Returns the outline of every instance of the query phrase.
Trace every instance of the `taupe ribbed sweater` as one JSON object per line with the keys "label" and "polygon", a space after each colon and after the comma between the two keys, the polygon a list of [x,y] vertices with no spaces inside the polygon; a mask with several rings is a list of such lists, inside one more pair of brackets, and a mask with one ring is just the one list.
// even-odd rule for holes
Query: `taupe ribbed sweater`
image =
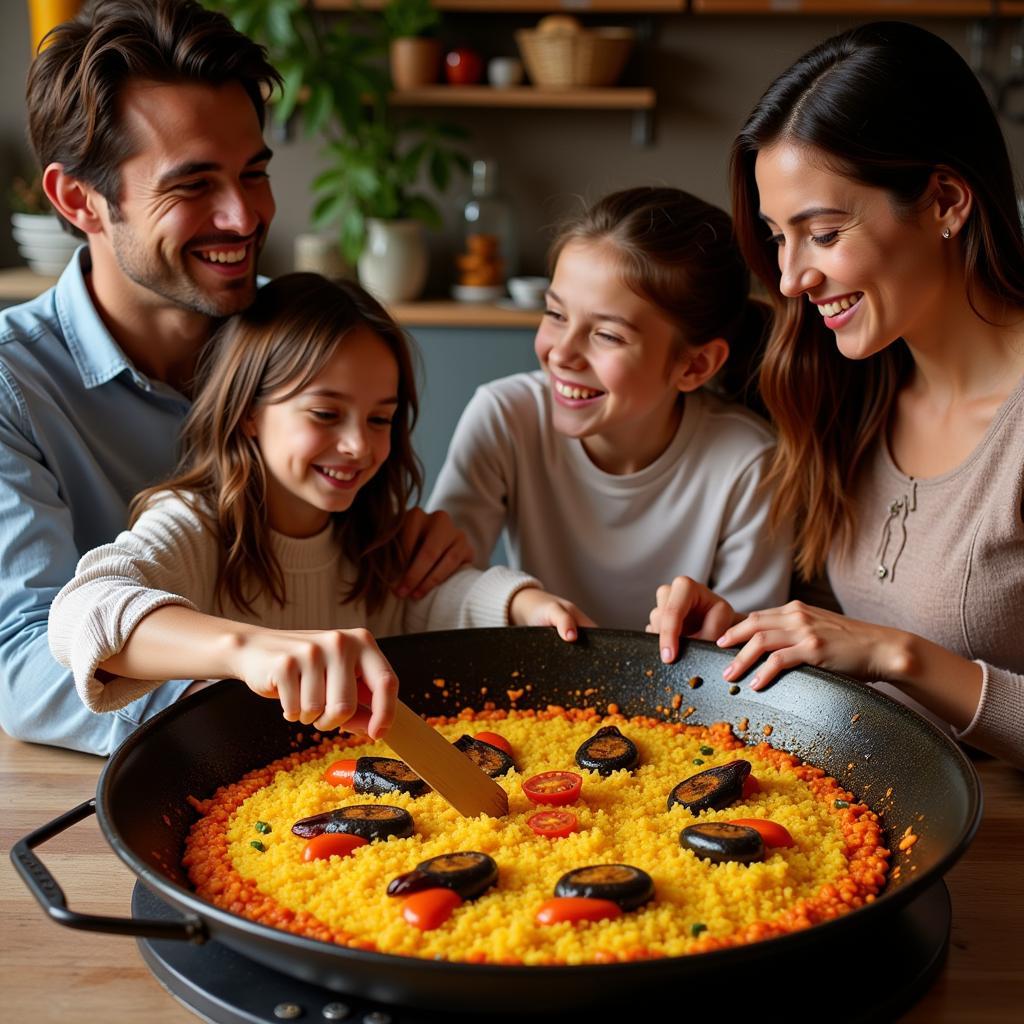
{"label": "taupe ribbed sweater", "polygon": [[973,720],[957,738],[1024,768],[1024,378],[998,411],[982,441],[960,466],[938,477],[916,480],[900,472],[884,442],[877,445],[855,489],[856,537],[845,558],[834,552],[829,561],[829,577],[843,611],[851,617],[913,632],[981,665],[984,677],[983,695]]}

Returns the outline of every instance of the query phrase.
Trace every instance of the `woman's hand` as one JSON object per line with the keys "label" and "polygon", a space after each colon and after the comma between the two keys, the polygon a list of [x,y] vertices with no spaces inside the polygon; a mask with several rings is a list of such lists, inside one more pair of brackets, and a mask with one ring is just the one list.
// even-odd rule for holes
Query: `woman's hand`
{"label": "woman's hand", "polygon": [[738,619],[730,604],[705,586],[688,577],[675,577],[671,584],[659,586],[656,593],[657,606],[650,612],[647,632],[658,633],[662,660],[667,663],[674,661],[678,654],[678,642],[681,635],[696,639],[715,640]]}
{"label": "woman's hand", "polygon": [[397,677],[370,633],[364,629],[304,631],[244,627],[231,633],[231,671],[259,696],[279,699],[286,720],[302,722],[324,732],[344,726],[349,731],[367,733],[372,739],[380,739],[393,720],[398,687]]}
{"label": "woman's hand", "polygon": [[577,626],[596,626],[589,617],[569,601],[535,587],[528,587],[518,591],[513,597],[509,609],[509,617],[513,625],[530,626],[554,626],[563,640],[574,641],[578,636]]}
{"label": "woman's hand", "polygon": [[766,653],[768,658],[750,681],[751,690],[763,690],[783,671],[801,664],[813,665],[864,680],[884,679],[898,681],[908,675],[910,654],[908,643],[909,635],[901,631],[856,620],[797,601],[793,601],[781,607],[755,612],[725,631],[717,642],[722,647],[744,645],[722,675],[728,680],[740,679]]}
{"label": "woman's hand", "polygon": [[464,532],[457,527],[448,513],[442,510],[428,514],[417,506],[407,512],[403,521],[400,537],[402,547],[411,561],[395,589],[396,596],[403,598],[410,596],[414,599],[421,598],[447,579],[460,567],[473,562],[474,552]]}

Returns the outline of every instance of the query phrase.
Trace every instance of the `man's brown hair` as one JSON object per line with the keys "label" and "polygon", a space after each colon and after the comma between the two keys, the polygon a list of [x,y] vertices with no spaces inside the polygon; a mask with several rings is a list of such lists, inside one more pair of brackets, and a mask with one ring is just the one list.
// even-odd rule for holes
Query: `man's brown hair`
{"label": "man's brown hair", "polygon": [[66,173],[89,184],[105,198],[114,217],[118,215],[121,164],[133,153],[134,140],[121,127],[119,97],[128,80],[149,80],[162,83],[189,82],[217,86],[237,81],[247,92],[263,126],[266,95],[281,81],[262,48],[235,29],[224,15],[209,11],[193,0],[94,0],[75,18],[51,30],[29,71],[26,96],[30,139],[42,169],[54,162],[62,164]]}

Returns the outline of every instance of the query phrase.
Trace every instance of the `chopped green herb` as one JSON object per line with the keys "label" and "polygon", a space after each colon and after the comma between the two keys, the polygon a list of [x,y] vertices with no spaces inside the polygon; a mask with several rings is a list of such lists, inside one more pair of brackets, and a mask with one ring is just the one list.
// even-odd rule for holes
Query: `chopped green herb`
{"label": "chopped green herb", "polygon": [[713,754],[714,752],[713,748],[709,746],[700,746],[700,753],[705,756]]}
{"label": "chopped green herb", "polygon": [[692,924],[690,929],[692,937],[698,937],[703,931],[707,930],[707,926],[703,923],[696,922]]}
{"label": "chopped green herb", "polygon": [[730,695],[735,695],[740,692],[740,688],[737,684],[730,685],[730,686],[728,691]]}
{"label": "chopped green herb", "polygon": [[253,840],[248,844],[252,847],[262,853],[266,851],[265,845],[259,840]]}
{"label": "chopped green herb", "polygon": [[692,762],[695,765],[701,765],[705,763],[703,759],[701,758],[694,758]]}
{"label": "chopped green herb", "polygon": [[841,809],[848,808],[850,805],[848,801],[840,799],[835,799],[834,805],[837,809]]}
{"label": "chopped green herb", "polygon": [[269,834],[272,830],[271,826],[266,822],[261,820],[256,822],[254,826],[255,830],[263,834]]}

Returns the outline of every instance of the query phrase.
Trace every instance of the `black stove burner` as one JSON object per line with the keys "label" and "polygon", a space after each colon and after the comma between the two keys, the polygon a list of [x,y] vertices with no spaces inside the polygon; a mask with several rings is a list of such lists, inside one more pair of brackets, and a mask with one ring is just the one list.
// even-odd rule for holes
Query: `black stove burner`
{"label": "black stove burner", "polygon": [[[723,979],[708,978],[695,992],[693,987],[660,993],[690,1019],[712,1019],[728,1005],[731,991],[737,993],[738,1006],[766,1019],[826,1019],[837,1024],[866,1024],[893,1020],[926,993],[944,963],[950,933],[951,911],[948,890],[940,879],[910,904],[888,917],[869,936],[855,930],[850,936],[819,944],[786,959],[762,958],[731,972],[733,988],[722,988]],[[457,1016],[472,1022],[503,1019],[485,1005],[470,1013],[430,1011],[369,1001],[301,981],[263,966],[214,941],[201,946],[175,941],[138,939],[139,952],[163,988],[202,1019],[217,1024],[274,1024],[295,1019],[307,1024],[342,1021],[352,1024],[437,1024]],[[178,913],[136,882],[131,909],[135,918],[175,920]],[[589,1024],[622,1024],[622,1008],[605,1013],[588,1007],[586,1014]],[[529,1019],[565,1022],[565,1012],[548,1018],[539,1006]],[[856,978],[861,984],[852,999],[848,982]],[[641,1011],[636,1006],[627,1016],[635,1018]],[[654,994],[646,1012],[655,1012]]]}

